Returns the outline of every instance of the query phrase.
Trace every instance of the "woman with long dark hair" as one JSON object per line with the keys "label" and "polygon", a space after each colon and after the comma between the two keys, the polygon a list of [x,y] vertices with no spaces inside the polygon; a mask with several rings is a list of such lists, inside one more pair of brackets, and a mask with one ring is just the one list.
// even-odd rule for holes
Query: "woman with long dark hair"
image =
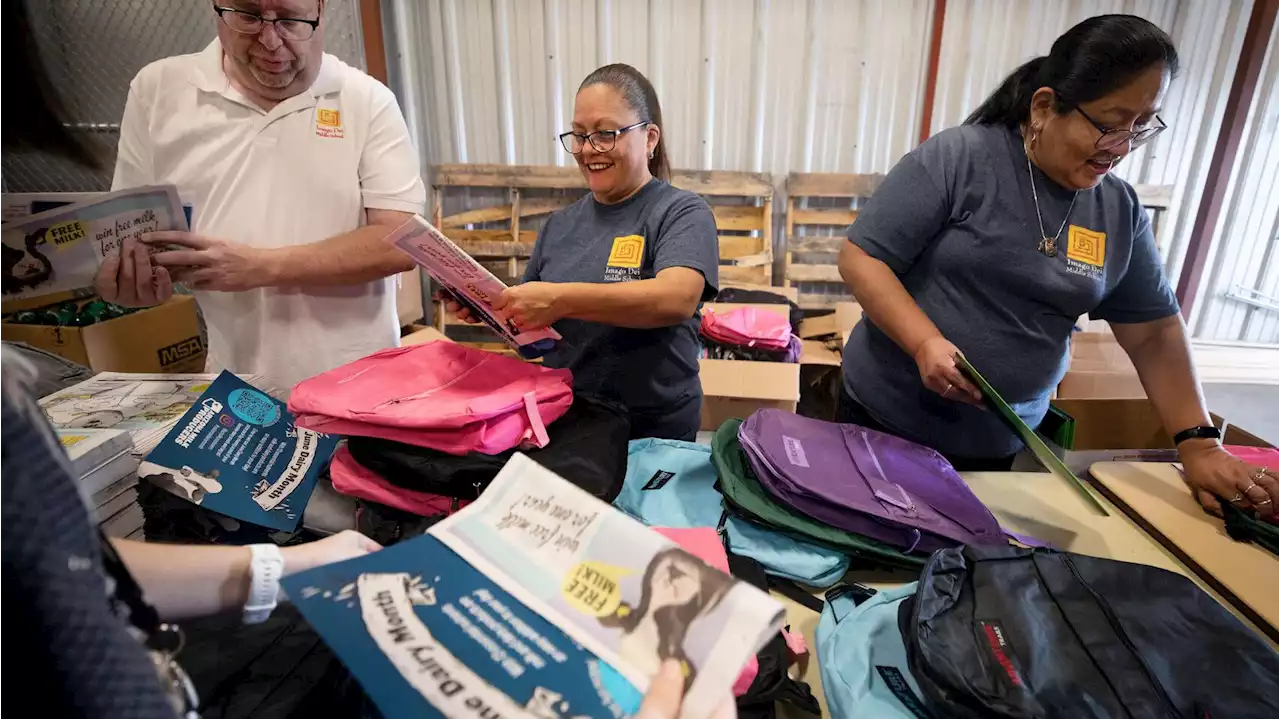
{"label": "woman with long dark hair", "polygon": [[[564,338],[544,360],[544,365],[573,370],[575,391],[599,395],[626,406],[631,416],[632,436],[694,440],[699,424],[702,394],[698,373],[698,307],[717,293],[718,242],[714,218],[708,204],[694,193],[672,187],[662,127],[661,109],[654,88],[640,72],[627,64],[611,64],[595,70],[583,81],[576,95],[572,128],[558,137],[565,150],[573,156],[591,191],[582,199],[550,216],[540,232],[522,284],[506,291],[494,306],[526,331],[553,325]],[[451,301],[447,307],[461,319],[470,319],[470,314]]]}
{"label": "woman with long dark hair", "polygon": [[1178,71],[1178,55],[1169,37],[1149,21],[1129,15],[1105,15],[1084,20],[1057,39],[1048,54],[1021,65],[961,126],[938,134],[900,160],[851,228],[839,261],[841,276],[863,306],[868,320],[855,328],[844,351],[843,420],[882,429],[938,449],[960,469],[1007,469],[1022,442],[994,413],[980,410],[981,394],[958,369],[955,356],[962,351],[1029,424],[1036,426],[1046,414],[1051,393],[1068,368],[1071,329],[1081,315],[1107,320],[1133,362],[1166,430],[1175,438],[1190,483],[1206,508],[1216,509],[1219,498],[1275,519],[1277,484],[1275,474],[1233,459],[1221,446],[1202,397],[1179,308],[1165,278],[1149,220],[1132,187],[1110,173],[1131,151],[1155,137],[1167,126],[1160,114],[1167,86]]}

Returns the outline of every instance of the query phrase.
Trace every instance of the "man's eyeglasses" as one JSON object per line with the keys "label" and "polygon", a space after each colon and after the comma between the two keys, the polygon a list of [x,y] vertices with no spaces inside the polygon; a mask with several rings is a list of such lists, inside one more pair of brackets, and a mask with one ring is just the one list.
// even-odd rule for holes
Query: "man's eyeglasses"
{"label": "man's eyeglasses", "polygon": [[280,18],[268,19],[252,13],[215,5],[214,9],[222,21],[232,30],[238,33],[249,35],[258,35],[267,23],[273,23],[278,35],[283,39],[295,41],[310,40],[320,23],[320,19],[312,20],[296,18]]}
{"label": "man's eyeglasses", "polygon": [[1091,117],[1077,106],[1076,111],[1098,130],[1101,134],[1095,144],[1096,149],[1103,150],[1113,150],[1128,142],[1130,150],[1136,149],[1156,136],[1168,127],[1158,115],[1153,118],[1158,124],[1135,130],[1130,128],[1106,128]]}
{"label": "man's eyeglasses", "polygon": [[580,154],[588,141],[597,152],[608,152],[614,148],[619,136],[631,130],[651,124],[647,121],[642,121],[616,130],[600,130],[584,135],[572,131],[560,134],[559,138],[564,149],[571,154]]}

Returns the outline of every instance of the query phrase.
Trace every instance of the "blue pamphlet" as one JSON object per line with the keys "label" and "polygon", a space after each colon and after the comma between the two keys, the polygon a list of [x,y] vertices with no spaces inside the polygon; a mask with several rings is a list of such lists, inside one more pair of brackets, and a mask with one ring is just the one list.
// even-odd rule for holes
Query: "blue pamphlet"
{"label": "blue pamphlet", "polygon": [[583,717],[618,718],[636,713],[642,694],[617,671],[567,636],[563,631],[496,585],[434,536],[424,535],[359,558],[325,566],[286,578],[282,584],[293,602],[354,675],[385,717],[533,717],[540,719]]}
{"label": "blue pamphlet", "polygon": [[298,427],[283,403],[224,370],[139,466],[139,477],[189,501],[223,515],[276,530],[291,531],[296,530],[319,475],[335,451],[339,438]]}

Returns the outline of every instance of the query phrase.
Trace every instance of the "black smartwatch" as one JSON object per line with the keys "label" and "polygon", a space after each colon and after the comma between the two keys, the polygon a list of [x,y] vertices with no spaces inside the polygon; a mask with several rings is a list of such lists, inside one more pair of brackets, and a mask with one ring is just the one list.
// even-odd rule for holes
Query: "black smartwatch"
{"label": "black smartwatch", "polygon": [[1218,428],[1211,426],[1198,426],[1181,431],[1174,435],[1173,439],[1175,446],[1179,445],[1186,440],[1195,439],[1206,439],[1221,440],[1221,432]]}

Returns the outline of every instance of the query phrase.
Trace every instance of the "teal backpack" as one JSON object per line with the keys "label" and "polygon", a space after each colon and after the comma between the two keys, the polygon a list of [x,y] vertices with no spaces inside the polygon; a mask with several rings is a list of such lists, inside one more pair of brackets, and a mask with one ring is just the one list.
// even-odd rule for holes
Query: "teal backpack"
{"label": "teal backpack", "polygon": [[829,591],[815,635],[817,660],[830,715],[836,719],[848,717],[874,717],[878,719],[932,719],[932,715],[921,698],[920,690],[908,667],[905,644],[898,626],[898,610],[901,603],[915,594],[918,582],[866,595],[872,591],[856,586],[842,586]]}
{"label": "teal backpack", "polygon": [[696,443],[662,439],[631,440],[628,450],[627,476],[613,506],[650,526],[679,528],[716,527],[727,541],[726,551],[758,561],[770,575],[817,587],[829,587],[843,577],[849,566],[849,557],[842,552],[803,541],[726,513],[722,505],[723,498],[717,486],[718,478],[710,447]]}

